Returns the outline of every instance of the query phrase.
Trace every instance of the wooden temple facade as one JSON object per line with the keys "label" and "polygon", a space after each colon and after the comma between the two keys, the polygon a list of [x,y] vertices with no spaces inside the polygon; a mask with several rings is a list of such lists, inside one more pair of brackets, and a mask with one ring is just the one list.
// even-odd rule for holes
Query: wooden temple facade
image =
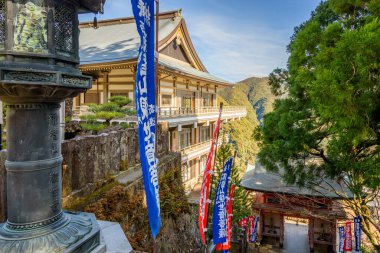
{"label": "wooden temple facade", "polygon": [[[190,38],[185,21],[179,10],[160,14],[159,29],[159,66],[158,70],[159,76],[157,104],[158,104],[158,121],[167,125],[169,129],[168,139],[171,151],[182,152],[182,165],[183,177],[186,187],[190,190],[199,180],[202,174],[212,135],[218,115],[217,91],[234,84],[209,74],[195,50]],[[111,96],[122,95],[134,100],[135,74],[139,44],[139,39],[134,18],[124,18],[99,21],[96,30],[91,22],[80,23],[80,55],[81,61],[80,68],[82,72],[93,77],[93,88],[73,100],[73,108],[77,116],[86,113],[86,104],[95,103],[101,104],[108,101]],[[225,107],[223,111],[223,122],[234,121],[246,116],[246,109],[239,107]],[[123,119],[122,120],[133,121],[133,119]]]}
{"label": "wooden temple facade", "polygon": [[256,198],[252,206],[255,213],[259,214],[261,223],[260,224],[258,234],[260,242],[268,237],[274,238],[282,248],[284,244],[285,224],[285,218],[296,218],[308,221],[308,234],[310,251],[313,252],[316,247],[323,250],[323,252],[336,252],[337,236],[337,224],[341,221],[347,219],[342,207],[333,200],[326,198],[319,198],[293,195],[289,195],[278,193],[270,193],[256,192]]}
{"label": "wooden temple facade", "polygon": [[259,242],[273,242],[282,248],[286,243],[284,239],[286,231],[285,226],[286,219],[292,219],[307,221],[308,227],[308,237],[310,252],[318,251],[316,252],[337,252],[338,236],[337,231],[339,223],[347,220],[347,215],[338,196],[329,192],[325,188],[314,191],[306,189],[301,189],[295,186],[289,186],[284,184],[280,175],[268,172],[258,163],[254,170],[246,173],[242,181],[241,185],[245,188],[254,192],[255,196],[252,206],[253,212],[260,217],[258,233],[258,238]]}

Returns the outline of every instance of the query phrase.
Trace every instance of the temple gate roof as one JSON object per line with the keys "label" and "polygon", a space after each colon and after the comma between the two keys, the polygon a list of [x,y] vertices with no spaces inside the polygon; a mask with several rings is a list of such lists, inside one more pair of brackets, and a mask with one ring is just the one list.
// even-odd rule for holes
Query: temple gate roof
{"label": "temple gate roof", "polygon": [[282,178],[282,174],[284,173],[283,169],[279,169],[279,173],[271,172],[267,171],[258,161],[253,169],[247,172],[244,176],[241,182],[241,186],[247,189],[259,192],[270,193],[277,193],[293,195],[313,197],[319,198],[342,199],[349,198],[349,199],[353,197],[352,193],[345,187],[341,187],[338,183],[331,180],[321,180],[320,184],[315,186],[311,188],[301,188],[295,185],[287,185]]}

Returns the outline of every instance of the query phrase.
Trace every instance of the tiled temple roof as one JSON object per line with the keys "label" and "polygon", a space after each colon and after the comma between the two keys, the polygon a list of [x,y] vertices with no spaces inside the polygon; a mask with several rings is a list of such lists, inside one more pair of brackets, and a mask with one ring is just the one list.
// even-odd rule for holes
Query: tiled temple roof
{"label": "tiled temple roof", "polygon": [[295,185],[287,185],[283,180],[281,174],[283,174],[283,170],[279,169],[279,173],[269,172],[258,162],[257,162],[254,169],[247,172],[242,179],[241,186],[249,190],[260,192],[274,193],[278,193],[302,196],[317,197],[325,198],[336,199],[352,198],[352,194],[347,188],[343,188],[336,182],[330,180],[326,180],[322,181],[319,185],[312,188],[301,188]]}

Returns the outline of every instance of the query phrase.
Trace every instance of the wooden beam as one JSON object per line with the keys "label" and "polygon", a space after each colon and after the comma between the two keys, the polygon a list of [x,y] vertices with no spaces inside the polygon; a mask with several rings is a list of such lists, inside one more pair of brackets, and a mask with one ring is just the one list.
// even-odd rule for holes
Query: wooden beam
{"label": "wooden beam", "polygon": [[111,81],[107,82],[106,84],[111,85],[133,85],[136,83],[132,82],[111,82],[113,81],[109,82]]}
{"label": "wooden beam", "polygon": [[133,74],[110,74],[109,77],[112,78],[133,78],[136,76]]}

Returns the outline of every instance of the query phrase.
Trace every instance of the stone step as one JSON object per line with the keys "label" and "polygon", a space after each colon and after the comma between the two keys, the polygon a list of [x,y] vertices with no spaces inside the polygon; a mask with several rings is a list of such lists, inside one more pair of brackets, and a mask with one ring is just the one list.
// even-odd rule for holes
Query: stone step
{"label": "stone step", "polygon": [[132,183],[143,176],[142,175],[141,167],[138,167],[138,169],[129,170],[121,173],[115,178],[116,181],[122,184],[127,185],[131,183]]}
{"label": "stone step", "polygon": [[119,223],[113,222],[102,221],[98,221],[99,225],[101,229],[101,245],[92,252],[90,253],[129,253],[133,252],[133,250]]}

